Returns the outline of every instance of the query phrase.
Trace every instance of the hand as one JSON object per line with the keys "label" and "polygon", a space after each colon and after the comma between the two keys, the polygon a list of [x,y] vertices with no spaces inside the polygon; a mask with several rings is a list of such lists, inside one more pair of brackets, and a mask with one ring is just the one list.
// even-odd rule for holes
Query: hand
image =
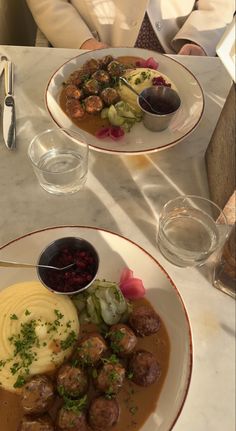
{"label": "hand", "polygon": [[188,43],[184,45],[183,45],[181,49],[179,50],[178,54],[181,55],[187,55],[202,56],[206,56],[206,54],[204,50],[199,45],[195,44]]}
{"label": "hand", "polygon": [[108,47],[108,45],[98,41],[96,39],[92,38],[87,40],[81,45],[80,49],[92,50],[106,48]]}

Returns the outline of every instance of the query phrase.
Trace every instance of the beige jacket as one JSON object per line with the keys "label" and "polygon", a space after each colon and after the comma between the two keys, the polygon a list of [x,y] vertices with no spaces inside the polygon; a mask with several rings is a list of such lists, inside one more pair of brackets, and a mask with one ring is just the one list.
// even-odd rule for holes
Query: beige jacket
{"label": "beige jacket", "polygon": [[208,55],[215,55],[215,48],[224,31],[227,24],[232,20],[234,11],[234,0],[183,0],[128,0],[27,0],[28,5],[38,26],[54,47],[79,48],[84,41],[93,37],[113,47],[124,46],[129,47],[134,45],[146,10],[147,10],[153,27],[166,53],[178,52],[181,46],[188,41],[194,42],[201,46]]}

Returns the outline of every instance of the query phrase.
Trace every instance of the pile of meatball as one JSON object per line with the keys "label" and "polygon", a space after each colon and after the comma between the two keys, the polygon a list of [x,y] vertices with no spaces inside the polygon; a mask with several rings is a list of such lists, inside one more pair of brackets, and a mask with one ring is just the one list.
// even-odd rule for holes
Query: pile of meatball
{"label": "pile of meatball", "polygon": [[[134,309],[130,315],[128,324],[119,323],[110,327],[104,339],[100,333],[88,333],[80,339],[75,349],[70,362],[65,363],[59,368],[54,382],[47,375],[37,375],[31,378],[23,387],[21,399],[24,415],[18,431],[86,431],[90,430],[97,431],[108,431],[119,421],[120,408],[116,396],[127,377],[137,385],[145,387],[151,385],[159,379],[161,372],[160,366],[155,356],[149,351],[136,349],[137,337],[143,337],[156,333],[160,327],[160,319],[151,306],[141,305]],[[87,407],[76,411],[70,403],[65,403],[64,393],[67,401],[79,400],[86,394],[91,383],[94,390],[94,394]]]}
{"label": "pile of meatball", "polygon": [[114,86],[117,84],[119,77],[123,75],[126,69],[131,67],[124,64],[114,59],[112,56],[108,55],[99,60],[92,58],[85,63],[82,68],[72,73],[65,83],[66,109],[66,113],[72,118],[80,118],[84,117],[85,113],[93,114],[97,114],[104,108],[116,103],[120,100],[119,94]]}

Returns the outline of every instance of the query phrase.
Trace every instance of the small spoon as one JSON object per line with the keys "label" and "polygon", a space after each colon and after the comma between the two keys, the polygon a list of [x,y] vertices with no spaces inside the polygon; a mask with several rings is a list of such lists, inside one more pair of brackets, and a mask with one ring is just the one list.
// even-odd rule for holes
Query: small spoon
{"label": "small spoon", "polygon": [[0,267],[6,267],[25,268],[43,268],[56,270],[58,271],[62,271],[70,268],[76,264],[74,263],[70,264],[64,267],[59,268],[54,266],[45,265],[41,265],[24,263],[15,262],[7,261],[1,261],[0,259]]}
{"label": "small spoon", "polygon": [[128,88],[135,94],[139,97],[146,103],[153,113],[160,115],[161,113],[154,108],[153,107],[142,94],[140,94],[129,84],[125,78],[121,77],[120,76],[120,81],[122,81],[127,87]]}

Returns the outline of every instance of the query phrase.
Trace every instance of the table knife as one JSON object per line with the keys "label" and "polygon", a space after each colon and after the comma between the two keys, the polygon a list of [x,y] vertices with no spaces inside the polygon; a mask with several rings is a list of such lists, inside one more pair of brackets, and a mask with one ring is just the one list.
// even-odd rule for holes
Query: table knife
{"label": "table knife", "polygon": [[5,67],[5,62],[3,59],[0,63],[0,78],[2,74]]}
{"label": "table knife", "polygon": [[3,137],[5,144],[10,151],[16,148],[16,127],[15,122],[16,124],[15,115],[15,104],[13,92],[13,74],[14,76],[13,67],[13,63],[10,61],[5,61],[5,96],[3,108]]}

